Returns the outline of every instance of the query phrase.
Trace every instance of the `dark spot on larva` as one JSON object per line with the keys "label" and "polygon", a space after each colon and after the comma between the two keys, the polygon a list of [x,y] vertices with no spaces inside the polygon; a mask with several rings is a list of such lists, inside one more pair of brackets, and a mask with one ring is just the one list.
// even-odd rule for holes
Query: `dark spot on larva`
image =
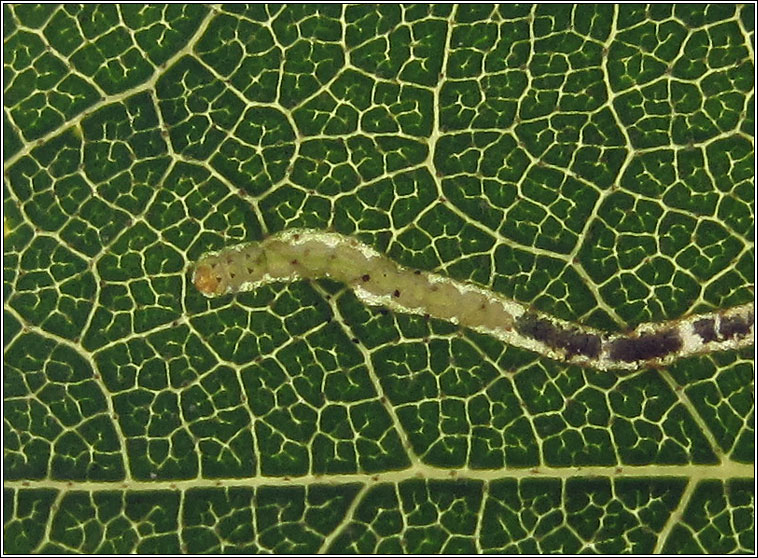
{"label": "dark spot on larva", "polygon": [[365,274],[361,277],[364,282],[366,282],[370,280],[370,276],[369,274]]}
{"label": "dark spot on larva", "polygon": [[294,234],[293,237],[294,240],[299,240],[300,238],[300,234]]}
{"label": "dark spot on larva", "polygon": [[430,318],[430,314],[426,313],[423,316],[425,320],[429,320]]}
{"label": "dark spot on larva", "polygon": [[396,289],[393,293],[393,296],[396,298],[400,297],[400,291]]}
{"label": "dark spot on larva", "polygon": [[745,317],[738,316],[726,317],[722,317],[719,329],[720,335],[725,339],[730,339],[736,336],[743,337],[748,334],[753,322],[753,313],[751,312]]}
{"label": "dark spot on larva", "polygon": [[419,270],[415,270],[414,273],[416,275],[420,275],[421,273],[421,271]]}
{"label": "dark spot on larva", "polygon": [[352,338],[352,342],[357,344],[359,343],[359,339],[357,338]]}
{"label": "dark spot on larva", "polygon": [[230,274],[229,274],[231,279],[234,279],[236,276],[236,274],[232,272],[230,272]]}
{"label": "dark spot on larva", "polygon": [[715,328],[715,319],[701,319],[693,323],[693,328],[696,334],[700,336],[705,343],[717,340],[717,336]]}
{"label": "dark spot on larva", "polygon": [[615,361],[632,362],[649,360],[655,358],[659,358],[676,351],[682,347],[682,341],[677,331],[671,329],[656,333],[643,334],[638,337],[622,338],[614,340],[610,345],[610,358]]}
{"label": "dark spot on larva", "polygon": [[291,265],[298,265],[299,263],[297,259],[293,259],[291,262]]}

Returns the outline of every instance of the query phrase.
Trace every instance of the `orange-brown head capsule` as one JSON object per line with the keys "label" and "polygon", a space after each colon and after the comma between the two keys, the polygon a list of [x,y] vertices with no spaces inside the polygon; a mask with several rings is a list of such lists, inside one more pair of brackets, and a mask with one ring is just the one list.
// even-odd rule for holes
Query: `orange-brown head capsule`
{"label": "orange-brown head capsule", "polygon": [[222,294],[220,291],[222,286],[223,281],[220,274],[213,266],[206,264],[200,264],[196,266],[193,275],[193,282],[196,288],[202,293],[207,296]]}

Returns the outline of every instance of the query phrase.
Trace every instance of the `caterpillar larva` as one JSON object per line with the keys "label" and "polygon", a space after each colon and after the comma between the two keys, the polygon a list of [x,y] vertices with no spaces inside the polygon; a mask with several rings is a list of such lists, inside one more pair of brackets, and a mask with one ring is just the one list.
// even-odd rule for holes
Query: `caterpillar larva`
{"label": "caterpillar larva", "polygon": [[703,352],[748,346],[753,343],[753,304],[748,304],[717,313],[697,315],[675,321],[642,325],[628,335],[608,335],[588,327],[577,325],[530,311],[522,304],[473,285],[422,271],[407,269],[355,239],[340,234],[309,230],[290,230],[268,237],[262,241],[237,245],[204,255],[195,265],[192,280],[197,289],[209,298],[252,290],[265,283],[327,277],[347,284],[365,304],[387,306],[397,311],[413,313],[450,321],[555,359],[565,360],[602,369],[617,368],[633,369],[645,365],[664,364],[677,358]]}

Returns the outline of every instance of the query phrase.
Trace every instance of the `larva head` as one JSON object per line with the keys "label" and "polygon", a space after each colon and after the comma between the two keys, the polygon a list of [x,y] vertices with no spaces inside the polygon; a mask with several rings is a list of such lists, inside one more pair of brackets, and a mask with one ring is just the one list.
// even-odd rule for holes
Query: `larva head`
{"label": "larva head", "polygon": [[206,255],[198,261],[193,274],[193,282],[198,290],[207,296],[212,297],[252,290],[259,281],[263,280],[267,272],[265,254],[257,242],[244,245],[240,245],[228,248],[212,255]]}
{"label": "larva head", "polygon": [[193,274],[192,280],[196,288],[203,294],[210,297],[222,295],[227,292],[227,279],[219,263],[210,258],[199,261],[195,267]]}

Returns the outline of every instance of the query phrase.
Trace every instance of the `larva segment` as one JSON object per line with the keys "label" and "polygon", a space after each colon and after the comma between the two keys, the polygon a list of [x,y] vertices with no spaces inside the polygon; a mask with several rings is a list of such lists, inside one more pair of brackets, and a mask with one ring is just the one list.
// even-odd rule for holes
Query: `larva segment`
{"label": "larva segment", "polygon": [[289,244],[280,240],[271,239],[263,243],[261,248],[262,252],[265,256],[266,266],[266,272],[271,279],[280,280],[287,280],[299,277],[298,270],[302,269],[302,264],[293,252],[293,247]]}
{"label": "larva segment", "polygon": [[237,248],[230,248],[219,253],[218,257],[222,262],[226,273],[227,287],[227,292],[242,292],[251,290],[259,282],[263,280],[267,271],[266,254],[260,249],[260,243],[250,243]]}
{"label": "larva segment", "polygon": [[367,274],[373,275],[373,267],[379,264],[380,259],[370,260],[358,249],[350,245],[346,245],[337,250],[333,250],[327,257],[327,262],[325,263],[326,271],[329,277],[347,284],[353,286],[362,282],[361,277]]}
{"label": "larva segment", "polygon": [[458,316],[459,312],[459,303],[461,295],[455,286],[450,283],[440,283],[431,283],[430,290],[431,296],[428,296],[425,305],[429,314],[439,319],[448,320],[454,319],[460,323]]}
{"label": "larva segment", "polygon": [[309,278],[318,278],[326,276],[334,251],[334,247],[319,241],[313,240],[309,240],[298,243],[292,246],[292,251],[291,256],[296,263],[295,267],[300,275]]}
{"label": "larva segment", "polygon": [[509,329],[512,324],[512,317],[503,310],[502,305],[489,301],[487,297],[481,293],[471,292],[460,293],[457,305],[458,309],[458,320],[461,325],[469,327],[475,327],[483,325],[485,316],[488,319],[497,318],[496,328]]}
{"label": "larva segment", "polygon": [[371,265],[359,271],[362,271],[358,275],[361,287],[367,291],[378,296],[393,293],[398,287],[398,275],[403,275],[398,273],[398,266],[393,262],[385,258],[372,260]]}

